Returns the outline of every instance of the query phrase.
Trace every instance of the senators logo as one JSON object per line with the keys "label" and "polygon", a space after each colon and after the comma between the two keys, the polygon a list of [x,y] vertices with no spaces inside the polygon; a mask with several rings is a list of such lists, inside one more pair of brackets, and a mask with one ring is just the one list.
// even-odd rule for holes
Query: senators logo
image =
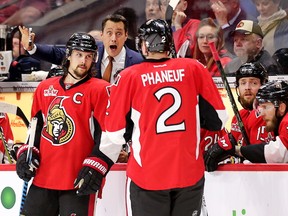
{"label": "senators logo", "polygon": [[236,28],[242,28],[240,27],[244,26],[244,22],[241,22],[237,24]]}
{"label": "senators logo", "polygon": [[74,122],[73,122],[71,117],[67,115],[65,108],[62,106],[62,102],[67,98],[64,97],[56,97],[51,103],[49,109],[48,108],[47,122],[43,130],[42,136],[43,135],[45,139],[51,141],[52,145],[63,145],[70,141],[71,140],[73,136],[75,131],[75,127]]}

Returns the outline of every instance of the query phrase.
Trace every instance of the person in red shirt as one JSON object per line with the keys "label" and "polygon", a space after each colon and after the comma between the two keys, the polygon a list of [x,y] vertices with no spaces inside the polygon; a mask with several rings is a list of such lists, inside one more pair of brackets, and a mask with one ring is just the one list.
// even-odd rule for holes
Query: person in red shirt
{"label": "person in red shirt", "polygon": [[[17,152],[17,157],[16,170],[19,177],[27,182],[34,177],[24,204],[22,215],[41,215],[46,216],[69,215],[84,215],[91,216],[94,212],[94,208],[96,191],[101,188],[101,183],[97,178],[104,178],[105,174],[114,163],[98,149],[101,142],[107,140],[105,133],[105,128],[104,121],[108,98],[106,87],[110,84],[104,80],[95,78],[95,71],[93,68],[97,53],[97,46],[94,38],[90,34],[79,32],[72,35],[66,45],[66,56],[62,65],[64,75],[52,77],[45,80],[40,83],[35,91],[32,105],[31,116],[38,118],[36,134],[34,145],[32,149],[32,160],[30,165],[26,162],[27,154],[27,145],[21,146]],[[107,162],[105,166],[98,166],[103,160]],[[21,33],[28,31],[24,26]]]}
{"label": "person in red shirt", "polygon": [[167,22],[163,20],[148,20],[138,29],[137,45],[138,49],[145,58],[144,62],[125,69],[118,75],[117,80],[110,88],[110,96],[105,119],[106,131],[111,142],[108,146],[101,143],[100,148],[112,161],[116,161],[125,140],[124,136],[128,125],[132,125],[133,129],[131,140],[131,151],[127,166],[128,186],[130,194],[128,198],[131,203],[132,214],[140,216],[157,216],[200,215],[204,184],[204,164],[203,157],[200,147],[200,126],[210,130],[221,130],[224,126],[228,116],[221,98],[211,76],[205,67],[194,59],[184,58],[170,58],[172,39],[172,33]]}
{"label": "person in red shirt", "polygon": [[221,75],[213,58],[211,50],[209,46],[209,42],[214,42],[220,57],[220,61],[225,69],[226,64],[232,60],[232,55],[225,49],[224,48],[224,43],[223,32],[220,26],[219,26],[210,18],[204,18],[206,19],[202,19],[200,23],[196,32],[197,41],[194,50],[192,57],[193,58],[199,60],[202,64],[206,66],[212,77],[217,76],[221,76]]}

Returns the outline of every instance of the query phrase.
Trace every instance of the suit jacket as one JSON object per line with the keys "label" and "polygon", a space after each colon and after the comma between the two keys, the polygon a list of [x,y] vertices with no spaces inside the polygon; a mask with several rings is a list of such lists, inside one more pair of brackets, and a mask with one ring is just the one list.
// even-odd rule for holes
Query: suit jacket
{"label": "suit jacket", "polygon": [[[37,48],[35,53],[32,55],[35,57],[42,60],[52,63],[52,64],[61,65],[63,60],[65,56],[65,48],[53,45],[36,44]],[[135,64],[137,64],[143,61],[143,58],[141,54],[132,50],[125,46],[126,52],[125,64],[125,68]],[[102,78],[101,73],[101,64],[104,53],[104,46],[102,42],[98,42],[100,43],[97,43],[98,49],[98,58],[96,64],[96,68],[97,72],[96,77],[98,78]]]}

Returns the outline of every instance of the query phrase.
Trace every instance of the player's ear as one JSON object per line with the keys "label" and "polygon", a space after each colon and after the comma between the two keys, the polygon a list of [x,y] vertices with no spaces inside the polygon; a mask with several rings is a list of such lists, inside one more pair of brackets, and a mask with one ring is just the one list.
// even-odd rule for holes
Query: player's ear
{"label": "player's ear", "polygon": [[286,103],[282,102],[281,104],[280,102],[279,109],[278,108],[280,116],[283,116],[286,112],[287,107]]}

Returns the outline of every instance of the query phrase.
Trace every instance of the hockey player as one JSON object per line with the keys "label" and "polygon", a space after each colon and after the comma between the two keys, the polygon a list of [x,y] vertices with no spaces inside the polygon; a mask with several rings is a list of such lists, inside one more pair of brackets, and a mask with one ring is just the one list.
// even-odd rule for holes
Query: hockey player
{"label": "hockey player", "polygon": [[[238,100],[243,108],[239,112],[250,143],[254,144],[258,144],[263,142],[269,140],[273,139],[273,133],[265,131],[265,123],[259,114],[253,110],[253,103],[257,93],[259,89],[263,84],[267,82],[267,71],[258,63],[245,63],[237,70],[236,75],[236,91],[238,95]],[[228,139],[232,135],[236,140],[238,144],[245,145],[247,144],[243,138],[241,132],[236,116],[233,116],[231,124],[231,131],[224,136],[216,142],[221,143],[223,139]],[[217,169],[219,163],[214,163],[214,161],[210,164],[209,158],[211,150],[208,150],[207,154],[205,154],[205,162],[207,171],[213,171]],[[230,163],[239,163],[241,159],[233,157],[227,161]],[[218,162],[222,161],[223,159],[222,157]]]}
{"label": "hockey player", "polygon": [[[18,176],[22,179],[28,181],[34,177],[24,205],[22,215],[29,215],[55,216],[62,215],[93,215],[94,209],[95,192],[101,187],[101,180],[113,163],[109,158],[99,151],[99,146],[100,140],[105,140],[104,125],[105,111],[107,106],[108,96],[106,88],[109,83],[94,77],[92,65],[94,65],[97,49],[96,43],[94,39],[91,35],[84,33],[76,33],[71,36],[66,45],[66,56],[63,62],[64,75],[61,77],[53,77],[41,82],[35,92],[32,106],[31,117],[38,117],[37,129],[36,133],[35,142],[32,152],[32,162],[30,166],[26,163],[27,151],[27,145],[22,146],[17,153],[17,161],[16,168]],[[97,166],[99,160],[103,165],[102,160],[105,160],[108,164],[104,167]]]}
{"label": "hockey player", "polygon": [[240,146],[237,145],[236,140],[233,136],[229,136],[229,139],[226,139],[212,147],[214,147],[210,153],[209,161],[216,163],[219,158],[225,157],[227,154],[232,155],[236,155],[244,157],[250,161],[254,163],[288,163],[288,139],[287,135],[288,121],[287,109],[288,103],[288,83],[283,81],[272,81],[267,83],[259,89],[256,98],[257,109],[259,113],[262,117],[266,124],[266,130],[270,131],[275,133],[276,137],[274,141],[264,142],[258,145]]}
{"label": "hockey player", "polygon": [[200,215],[204,183],[204,163],[202,153],[200,149],[200,126],[210,130],[219,130],[223,128],[228,117],[224,105],[217,89],[209,73],[202,64],[192,59],[173,59],[169,57],[172,45],[172,34],[166,20],[148,20],[140,28],[138,32],[137,45],[138,49],[146,59],[143,63],[124,69],[118,76],[118,80],[111,86],[110,99],[105,120],[108,136],[113,143],[106,146],[101,143],[100,148],[111,160],[115,161],[125,140],[123,136],[129,123],[133,123],[132,148],[127,167],[127,175],[131,181],[128,187],[130,195],[128,199],[131,203],[132,215],[143,216],[157,216]]}
{"label": "hockey player", "polygon": [[[243,107],[240,111],[240,115],[244,124],[250,143],[258,144],[264,141],[271,137],[272,135],[264,130],[265,123],[262,119],[253,108],[253,103],[257,93],[260,87],[268,81],[268,76],[267,72],[261,64],[254,62],[256,63],[245,63],[237,70],[236,75],[236,89],[238,96],[238,100]],[[241,142],[241,144],[246,145],[245,141],[243,139],[238,122],[237,121],[236,116],[234,116],[231,123],[231,132],[235,138]]]}

